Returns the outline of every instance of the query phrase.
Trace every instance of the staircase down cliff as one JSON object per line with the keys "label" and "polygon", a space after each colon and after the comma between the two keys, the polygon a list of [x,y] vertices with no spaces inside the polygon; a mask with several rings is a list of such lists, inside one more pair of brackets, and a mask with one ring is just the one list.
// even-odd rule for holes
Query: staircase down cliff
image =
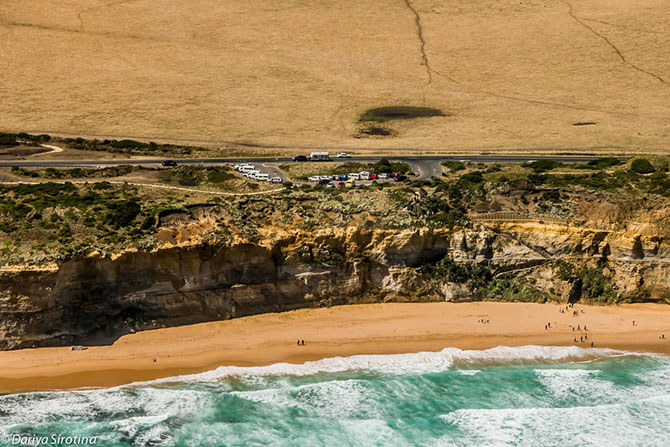
{"label": "staircase down cliff", "polygon": [[493,299],[526,300],[582,300],[615,302],[639,300],[670,301],[670,251],[660,236],[627,235],[615,232],[553,225],[513,224],[479,225],[457,229],[378,230],[355,227],[324,229],[315,233],[286,233],[254,243],[244,241],[168,247],[151,251],[132,251],[110,258],[95,254],[71,259],[50,270],[7,270],[0,272],[0,349],[63,345],[109,343],[124,334],[136,330],[195,323],[298,308],[381,301],[425,301]]}

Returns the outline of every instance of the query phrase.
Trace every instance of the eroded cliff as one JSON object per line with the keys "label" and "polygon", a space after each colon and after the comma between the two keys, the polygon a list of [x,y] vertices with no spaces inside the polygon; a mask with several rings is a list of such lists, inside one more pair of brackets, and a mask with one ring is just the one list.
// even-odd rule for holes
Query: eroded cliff
{"label": "eroded cliff", "polygon": [[372,229],[363,226],[331,227],[315,231],[274,231],[253,242],[239,238],[169,246],[148,251],[135,250],[111,257],[94,252],[72,258],[51,268],[4,270],[0,276],[0,348],[7,349],[26,347],[109,342],[129,331],[209,321],[297,308],[380,301],[426,301],[495,299],[617,302],[639,300],[670,301],[670,250],[661,235],[593,229],[535,223],[475,223],[458,228]]}

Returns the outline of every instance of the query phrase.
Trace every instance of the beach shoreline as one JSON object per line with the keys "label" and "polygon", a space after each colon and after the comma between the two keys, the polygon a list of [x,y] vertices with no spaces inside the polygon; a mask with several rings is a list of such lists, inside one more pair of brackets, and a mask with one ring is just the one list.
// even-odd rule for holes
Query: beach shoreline
{"label": "beach shoreline", "polygon": [[[220,366],[263,366],[278,363],[300,363],[338,356],[398,354],[454,348],[479,350],[502,346],[570,346],[606,348],[628,351],[670,354],[670,306],[655,304],[636,304],[613,306],[576,306],[561,314],[558,304],[476,302],[472,303],[395,303],[352,305],[257,315],[229,320],[140,332],[121,337],[113,345],[90,347],[84,350],[72,350],[68,347],[26,349],[0,352],[0,394],[10,393],[114,386],[212,370]],[[297,340],[305,340],[305,346],[298,346]]]}

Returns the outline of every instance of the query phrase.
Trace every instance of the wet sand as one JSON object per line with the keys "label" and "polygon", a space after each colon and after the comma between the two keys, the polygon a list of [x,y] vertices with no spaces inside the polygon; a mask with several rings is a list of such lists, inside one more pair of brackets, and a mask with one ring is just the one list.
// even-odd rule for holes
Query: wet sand
{"label": "wet sand", "polygon": [[[390,303],[301,310],[142,332],[122,337],[110,346],[99,346],[75,352],[68,347],[28,349],[0,352],[0,393],[92,387],[104,387],[210,370],[220,366],[257,366],[283,362],[298,363],[330,357],[363,354],[388,354],[440,350],[446,347],[466,349],[483,349],[499,346],[545,345],[590,347],[593,340],[595,347],[670,354],[670,306],[651,304],[611,306],[584,306],[578,317],[572,317],[572,310],[580,310],[581,305],[560,314],[558,304],[485,303]],[[570,325],[580,325],[582,331],[573,331]],[[305,339],[305,346],[297,346],[297,339]],[[589,341],[580,342],[580,336],[587,336]],[[551,329],[545,329],[546,323],[551,323]],[[666,339],[659,339],[659,334],[665,334]]]}

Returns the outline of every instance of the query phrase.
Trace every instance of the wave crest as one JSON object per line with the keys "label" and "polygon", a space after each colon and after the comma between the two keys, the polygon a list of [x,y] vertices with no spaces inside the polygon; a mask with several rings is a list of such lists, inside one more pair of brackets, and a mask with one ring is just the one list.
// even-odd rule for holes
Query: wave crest
{"label": "wave crest", "polygon": [[135,382],[132,386],[161,383],[210,381],[232,377],[299,376],[306,376],[327,373],[340,373],[350,371],[367,371],[372,373],[394,375],[435,373],[447,370],[459,363],[496,362],[558,362],[588,360],[605,357],[633,354],[611,349],[528,345],[517,347],[500,346],[484,350],[463,350],[455,348],[446,348],[438,352],[425,352],[402,354],[378,355],[358,355],[347,357],[336,357],[306,362],[302,364],[279,363],[266,366],[252,367],[222,366],[208,372],[170,377],[147,382]]}

